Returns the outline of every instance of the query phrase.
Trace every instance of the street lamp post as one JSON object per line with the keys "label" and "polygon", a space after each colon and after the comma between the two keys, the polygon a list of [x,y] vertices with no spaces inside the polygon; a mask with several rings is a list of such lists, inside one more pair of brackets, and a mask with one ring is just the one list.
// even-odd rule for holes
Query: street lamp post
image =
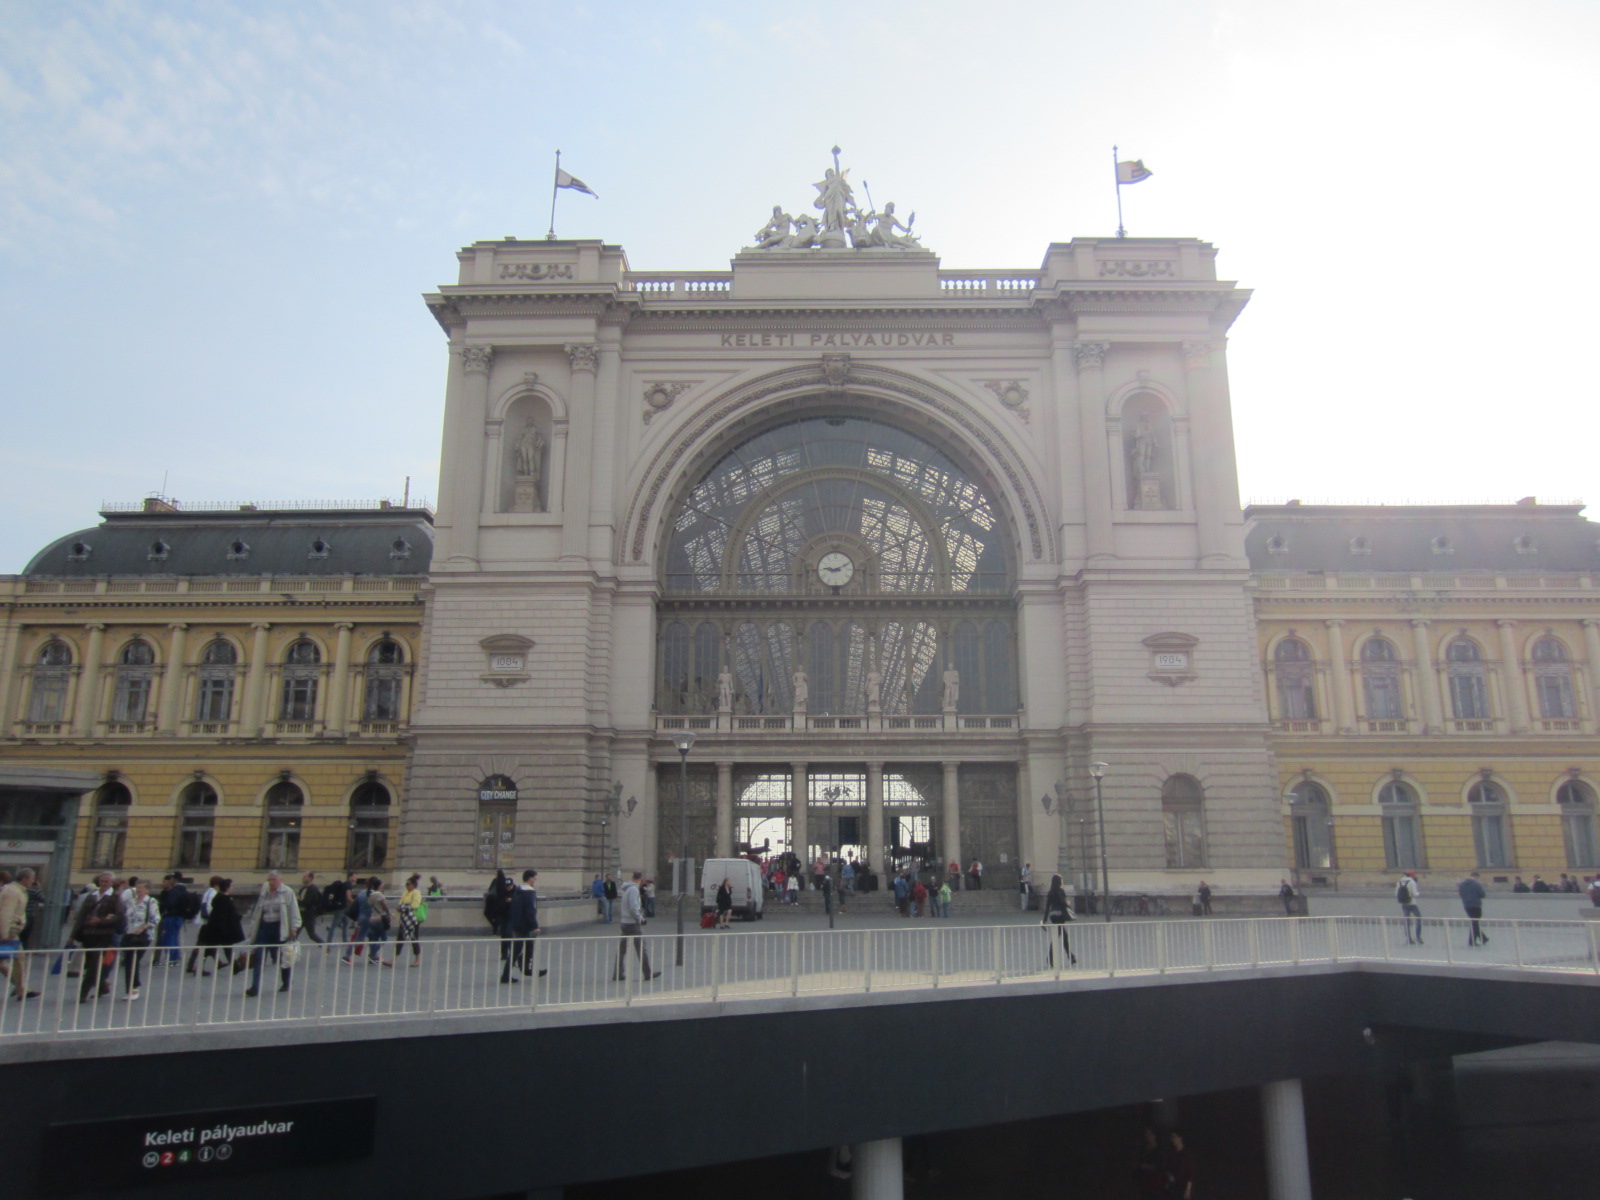
{"label": "street lamp post", "polygon": [[680,755],[680,839],[678,861],[678,891],[676,907],[676,965],[682,968],[684,960],[684,933],[683,914],[684,898],[693,880],[687,879],[687,758],[695,740],[694,732],[681,729],[673,734],[673,741]]}
{"label": "street lamp post", "polygon": [[1101,762],[1092,762],[1089,766],[1089,772],[1094,780],[1095,786],[1098,831],[1102,874],[1102,898],[1105,921],[1109,923],[1111,915],[1108,862],[1104,818],[1102,781],[1108,769],[1108,764]]}

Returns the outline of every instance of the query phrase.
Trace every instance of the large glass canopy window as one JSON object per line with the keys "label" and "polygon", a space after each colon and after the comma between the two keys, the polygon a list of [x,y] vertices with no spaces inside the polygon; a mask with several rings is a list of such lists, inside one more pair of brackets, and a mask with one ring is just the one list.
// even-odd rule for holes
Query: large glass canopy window
{"label": "large glass canopy window", "polygon": [[[802,674],[812,714],[938,712],[953,694],[962,713],[1011,713],[1017,708],[1010,533],[992,499],[950,456],[916,434],[863,417],[822,415],[789,422],[758,434],[717,460],[681,502],[672,521],[663,577],[664,595],[659,628],[657,708],[666,713],[714,712],[723,702],[739,714],[781,714],[794,710]],[[946,689],[945,671],[959,675],[959,687]]]}

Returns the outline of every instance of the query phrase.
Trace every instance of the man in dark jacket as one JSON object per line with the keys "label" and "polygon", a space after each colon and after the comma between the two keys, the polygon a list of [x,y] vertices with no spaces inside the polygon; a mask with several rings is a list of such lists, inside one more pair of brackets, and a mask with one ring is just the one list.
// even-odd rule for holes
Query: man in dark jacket
{"label": "man in dark jacket", "polygon": [[184,909],[187,899],[188,892],[181,874],[174,872],[165,876],[159,902],[161,918],[158,945],[166,949],[165,957],[158,953],[155,965],[177,965],[183,960],[181,951],[183,927],[187,918]]}
{"label": "man in dark jacket", "polygon": [[1458,884],[1458,892],[1465,912],[1471,923],[1468,945],[1469,947],[1485,943],[1489,940],[1487,935],[1481,932],[1480,921],[1482,914],[1482,905],[1487,893],[1478,872],[1474,871]]}
{"label": "man in dark jacket", "polygon": [[[533,974],[533,939],[539,928],[537,916],[537,895],[534,884],[538,874],[536,870],[530,869],[523,872],[522,882],[512,893],[507,920],[509,932],[513,940],[511,955],[503,959],[501,983],[519,983],[513,972],[520,971],[524,976]],[[548,970],[540,969],[539,976],[548,975]]]}

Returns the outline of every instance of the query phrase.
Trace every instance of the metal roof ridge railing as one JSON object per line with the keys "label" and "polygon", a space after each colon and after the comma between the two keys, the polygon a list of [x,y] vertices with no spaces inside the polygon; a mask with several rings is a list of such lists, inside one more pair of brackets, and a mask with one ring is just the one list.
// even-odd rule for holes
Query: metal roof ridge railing
{"label": "metal roof ridge railing", "polygon": [[[152,515],[176,513],[269,512],[346,511],[432,511],[431,502],[424,498],[402,502],[388,498],[369,500],[201,501],[184,502],[162,497],[151,497],[164,506],[148,510]],[[146,500],[134,501],[101,501],[101,513],[146,513]]]}

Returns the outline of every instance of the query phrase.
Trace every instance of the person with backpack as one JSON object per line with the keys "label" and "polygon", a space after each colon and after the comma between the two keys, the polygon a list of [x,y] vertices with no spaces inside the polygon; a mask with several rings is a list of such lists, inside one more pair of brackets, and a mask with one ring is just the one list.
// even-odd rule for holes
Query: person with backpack
{"label": "person with backpack", "polygon": [[348,912],[356,886],[356,872],[350,871],[344,879],[331,882],[323,891],[323,910],[333,914],[326,943],[331,946],[349,940],[353,930],[353,916]]}
{"label": "person with backpack", "polygon": [[1396,890],[1396,901],[1400,904],[1402,911],[1402,925],[1406,932],[1407,944],[1422,944],[1422,922],[1419,904],[1420,890],[1414,870],[1408,871],[1401,877]]}

